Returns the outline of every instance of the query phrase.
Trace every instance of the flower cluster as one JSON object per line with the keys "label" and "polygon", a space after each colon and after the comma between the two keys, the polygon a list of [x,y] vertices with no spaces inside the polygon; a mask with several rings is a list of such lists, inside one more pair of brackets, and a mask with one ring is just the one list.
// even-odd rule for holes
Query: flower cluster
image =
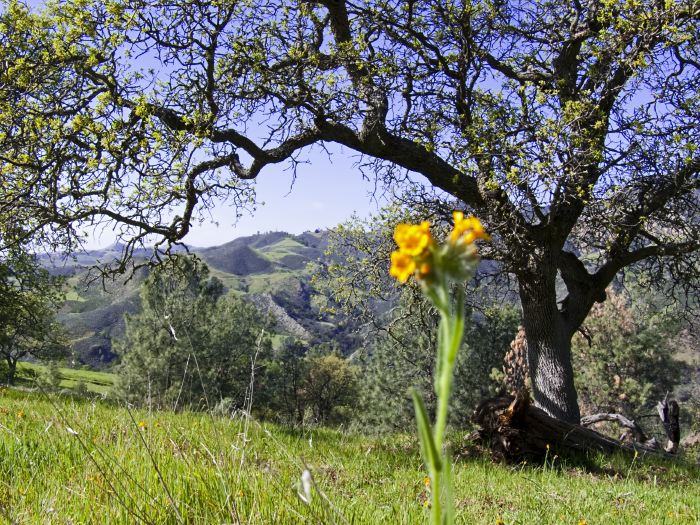
{"label": "flower cluster", "polygon": [[479,219],[473,216],[465,218],[463,212],[453,212],[454,228],[450,235],[450,242],[460,242],[465,245],[469,245],[478,239],[490,240],[490,236],[485,231]]}
{"label": "flower cluster", "polygon": [[485,231],[481,223],[476,217],[470,216],[465,218],[463,212],[453,212],[454,228],[450,234],[448,242],[440,246],[435,243],[430,230],[431,225],[427,220],[417,224],[397,224],[394,234],[394,239],[399,249],[391,253],[390,274],[403,284],[413,275],[422,282],[431,283],[441,272],[456,280],[462,279],[471,269],[471,265],[475,258],[475,250],[472,245],[478,239],[490,240],[490,236]]}
{"label": "flower cluster", "polygon": [[434,243],[430,230],[430,223],[424,220],[420,225],[398,224],[395,229],[394,238],[395,242],[399,246],[399,250],[392,252],[390,274],[404,284],[411,275],[415,273],[418,264],[421,263],[422,269],[429,272],[429,254]]}

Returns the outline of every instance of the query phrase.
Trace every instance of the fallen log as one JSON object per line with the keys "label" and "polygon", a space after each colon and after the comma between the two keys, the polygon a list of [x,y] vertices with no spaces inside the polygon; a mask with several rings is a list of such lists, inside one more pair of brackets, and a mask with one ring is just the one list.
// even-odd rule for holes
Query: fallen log
{"label": "fallen log", "polygon": [[632,454],[651,453],[667,455],[656,447],[639,443],[627,444],[580,425],[570,424],[552,417],[531,404],[527,391],[520,391],[515,397],[507,396],[489,399],[482,402],[474,413],[473,420],[480,427],[472,437],[481,444],[488,447],[496,457],[509,461],[519,461],[526,457],[540,457],[550,454],[568,455],[575,453],[598,451],[608,454],[619,452]]}
{"label": "fallen log", "polygon": [[581,417],[581,426],[586,427],[602,422],[614,422],[627,429],[630,432],[626,432],[620,436],[619,441],[626,442],[630,439],[651,449],[658,450],[659,444],[655,438],[648,438],[640,426],[633,420],[631,420],[620,414],[614,413],[601,413],[592,415]]}

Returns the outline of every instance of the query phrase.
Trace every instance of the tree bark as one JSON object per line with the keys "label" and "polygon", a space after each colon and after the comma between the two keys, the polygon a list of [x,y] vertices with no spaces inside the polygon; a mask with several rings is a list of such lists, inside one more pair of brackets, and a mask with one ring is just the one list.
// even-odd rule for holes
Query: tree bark
{"label": "tree bark", "polygon": [[639,425],[633,420],[627,418],[620,414],[614,413],[600,413],[581,417],[581,426],[587,427],[603,421],[607,421],[614,422],[627,429],[631,432],[635,440],[640,443],[645,443],[649,439]]}
{"label": "tree bark", "polygon": [[520,294],[528,349],[527,353],[532,393],[536,405],[553,417],[572,424],[579,424],[580,414],[575,386],[571,355],[571,340],[573,333],[569,329],[558,308],[555,285],[556,270],[540,280],[525,282],[521,279]]}
{"label": "tree bark", "polygon": [[17,364],[17,361],[7,356],[6,360],[8,365],[7,380],[7,385],[13,385],[15,380]]}
{"label": "tree bark", "polygon": [[668,438],[668,442],[664,450],[670,453],[675,453],[678,449],[680,441],[679,408],[678,403],[674,400],[668,401],[668,392],[664,399],[657,404],[657,410]]}

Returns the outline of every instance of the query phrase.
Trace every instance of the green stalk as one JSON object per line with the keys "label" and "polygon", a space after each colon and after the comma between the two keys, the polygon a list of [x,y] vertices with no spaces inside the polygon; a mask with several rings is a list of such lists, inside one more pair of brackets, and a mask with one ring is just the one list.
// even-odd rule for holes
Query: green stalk
{"label": "green stalk", "polygon": [[444,517],[442,503],[443,480],[444,476],[445,494],[446,498],[452,498],[451,473],[448,454],[443,449],[443,443],[447,422],[447,418],[453,378],[453,371],[457,353],[462,341],[464,326],[464,291],[459,287],[455,302],[454,313],[449,306],[449,293],[447,283],[443,283],[436,295],[439,301],[434,301],[440,310],[441,317],[438,335],[437,370],[435,381],[435,389],[437,397],[437,411],[435,425],[431,431],[423,403],[418,394],[414,392],[414,400],[424,457],[430,472],[432,509],[431,510],[431,521],[433,525],[451,524],[454,520],[454,506],[452,501],[446,501]]}
{"label": "green stalk", "polygon": [[442,525],[442,514],[440,493],[441,491],[441,471],[434,471],[431,477],[431,484],[432,482],[431,491],[432,491],[431,496],[432,501],[431,516],[432,525]]}

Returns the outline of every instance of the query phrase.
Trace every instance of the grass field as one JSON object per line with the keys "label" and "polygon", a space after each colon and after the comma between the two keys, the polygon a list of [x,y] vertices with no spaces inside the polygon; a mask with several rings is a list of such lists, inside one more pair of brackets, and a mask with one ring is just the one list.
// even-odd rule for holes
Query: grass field
{"label": "grass field", "polygon": [[[323,429],[293,430],[236,417],[222,418],[205,414],[129,411],[95,401],[73,400],[58,396],[4,389],[0,393],[0,515],[5,523],[203,523],[243,523],[247,524],[300,523],[410,524],[427,522],[427,509],[423,508],[428,494],[414,436],[399,435],[377,438]],[[597,459],[593,472],[562,464],[557,457],[538,464],[496,465],[469,447],[458,456],[454,469],[459,524],[495,524],[499,519],[508,524],[684,524],[700,522],[700,475],[696,469],[680,464],[657,465],[640,459]],[[301,474],[308,467],[314,478],[309,506],[299,496]],[[452,442],[458,450],[463,438],[454,434]]]}
{"label": "grass field", "polygon": [[[110,373],[87,370],[81,370],[65,368],[58,368],[60,379],[59,388],[76,389],[80,383],[83,383],[89,392],[101,394],[108,394],[114,383],[115,375]],[[40,364],[25,362],[19,362],[17,370],[17,384],[31,387],[35,386],[35,381],[36,377],[46,372],[46,366]]]}

